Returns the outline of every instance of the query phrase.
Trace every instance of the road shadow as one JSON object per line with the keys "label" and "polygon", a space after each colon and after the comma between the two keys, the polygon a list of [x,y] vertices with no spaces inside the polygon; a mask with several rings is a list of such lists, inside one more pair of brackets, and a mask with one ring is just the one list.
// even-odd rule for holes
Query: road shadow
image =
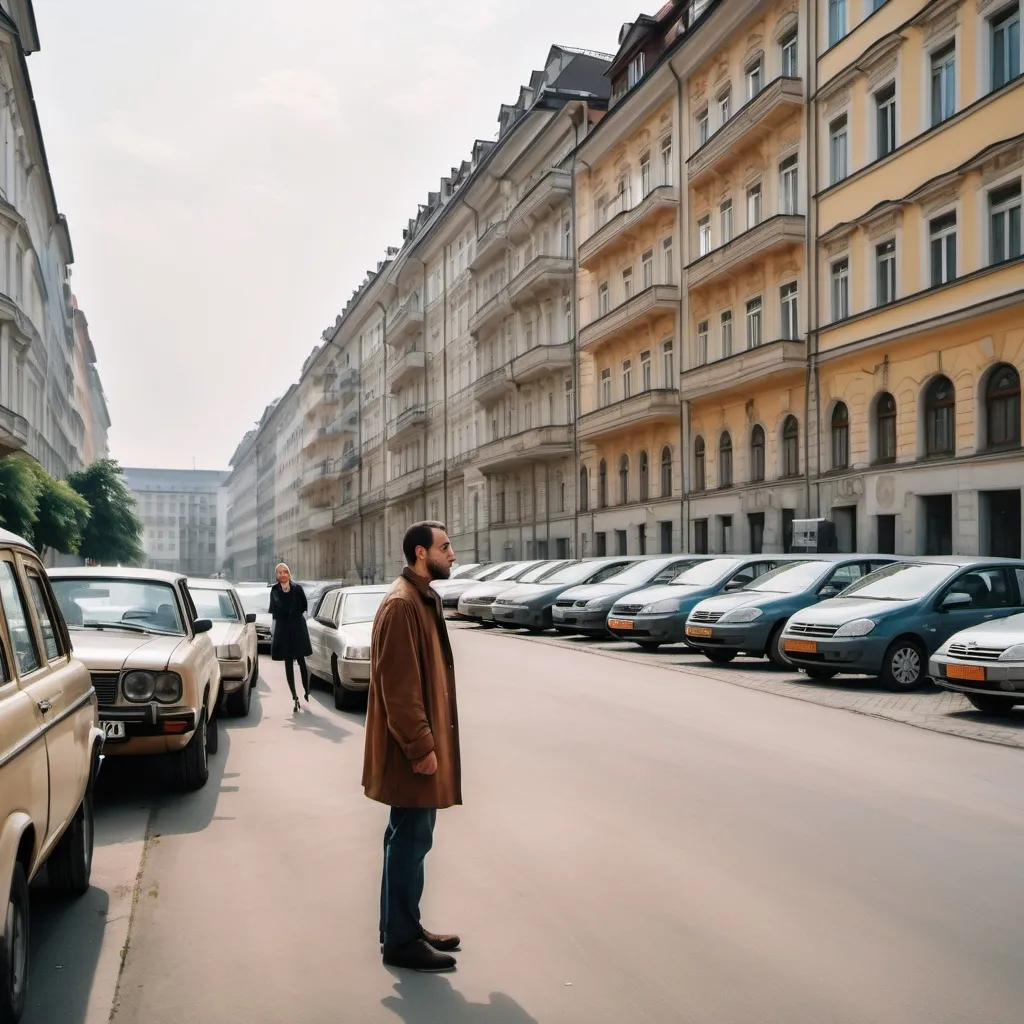
{"label": "road shadow", "polygon": [[254,729],[259,727],[263,720],[263,694],[271,692],[269,686],[263,689],[259,680],[251,695],[249,713],[244,717],[239,717],[222,710],[219,719],[221,728],[229,729],[233,731],[240,730]]}
{"label": "road shadow", "polygon": [[839,695],[860,692],[886,694],[893,696],[920,696],[939,695],[946,692],[929,681],[910,691],[893,691],[884,686],[876,676],[840,676],[828,681],[817,681],[804,674],[788,670],[788,674],[781,672],[777,674],[780,680],[813,689],[818,692],[833,693]]}
{"label": "road shadow", "polygon": [[292,713],[284,720],[287,728],[312,733],[338,745],[351,735],[351,731],[342,727],[336,720],[343,716],[333,708],[333,694],[328,697],[321,692],[311,689],[309,705],[300,697],[302,711]]}
{"label": "road shadow", "polygon": [[406,1024],[540,1024],[537,1020],[523,1009],[515,1000],[502,992],[491,992],[488,1003],[471,1002],[453,987],[448,978],[435,975],[413,974],[389,969],[396,978],[395,995],[384,998],[381,1005],[393,1012]]}
{"label": "road shadow", "polygon": [[966,722],[987,724],[1020,731],[1024,731],[1024,707],[1017,707],[1010,713],[1006,715],[991,715],[972,709],[948,712],[947,717],[954,720],[958,719]]}

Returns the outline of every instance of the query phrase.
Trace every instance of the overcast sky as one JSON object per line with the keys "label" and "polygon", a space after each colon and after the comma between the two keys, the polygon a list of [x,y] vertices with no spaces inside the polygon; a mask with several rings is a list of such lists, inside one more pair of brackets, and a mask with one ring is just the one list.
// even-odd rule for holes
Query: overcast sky
{"label": "overcast sky", "polygon": [[90,323],[112,418],[111,454],[129,466],[225,468],[236,444],[272,399],[296,379],[304,358],[388,245],[400,245],[402,227],[452,166],[469,156],[473,139],[495,137],[499,104],[512,101],[555,43],[613,52],[621,23],[639,13],[630,0],[403,0],[366,3],[331,0],[34,0],[42,50],[28,60],[59,205],[69,220],[75,255],[73,287]]}

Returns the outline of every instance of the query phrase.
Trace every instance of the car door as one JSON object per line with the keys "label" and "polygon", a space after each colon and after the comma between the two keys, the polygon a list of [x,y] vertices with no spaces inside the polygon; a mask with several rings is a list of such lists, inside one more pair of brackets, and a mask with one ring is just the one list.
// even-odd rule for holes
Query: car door
{"label": "car door", "polygon": [[235,613],[242,624],[242,641],[243,659],[247,665],[255,664],[258,660],[258,656],[255,625],[246,621],[246,614],[237,593],[233,591],[227,591],[227,596]]}
{"label": "car door", "polygon": [[[955,633],[963,629],[1012,614],[1020,609],[1020,597],[1016,579],[1006,567],[978,566],[964,570],[943,588],[926,613],[923,630],[930,654]],[[946,608],[942,607],[945,598],[952,593],[969,595],[972,602],[968,605]]]}
{"label": "car door", "polygon": [[835,568],[817,589],[817,600],[824,600],[836,596],[868,572],[866,563],[846,563]]}
{"label": "car door", "polygon": [[694,564],[693,559],[683,558],[674,561],[660,571],[652,581],[645,586],[655,586],[666,585],[688,568]]}
{"label": "car door", "polygon": [[316,667],[315,671],[322,678],[330,679],[330,657],[329,634],[335,627],[335,616],[341,597],[341,591],[332,591],[326,595],[319,608],[316,616],[309,621],[310,638]]}

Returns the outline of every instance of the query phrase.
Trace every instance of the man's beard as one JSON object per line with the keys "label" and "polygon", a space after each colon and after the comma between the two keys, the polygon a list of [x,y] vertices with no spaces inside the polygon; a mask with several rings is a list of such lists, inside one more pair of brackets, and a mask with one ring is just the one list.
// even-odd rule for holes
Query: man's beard
{"label": "man's beard", "polygon": [[446,564],[442,564],[428,559],[427,564],[428,571],[431,579],[435,581],[440,580],[446,580],[450,578],[450,566]]}

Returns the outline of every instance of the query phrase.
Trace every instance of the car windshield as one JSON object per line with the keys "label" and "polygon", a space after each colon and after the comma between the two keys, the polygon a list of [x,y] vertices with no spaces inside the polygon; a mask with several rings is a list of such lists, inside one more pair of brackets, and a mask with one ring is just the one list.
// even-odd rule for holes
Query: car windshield
{"label": "car windshield", "polygon": [[270,588],[261,589],[239,590],[238,592],[241,603],[246,614],[267,614],[269,609]]}
{"label": "car windshield", "polygon": [[364,622],[372,622],[379,607],[386,595],[386,590],[377,592],[349,593],[344,598],[342,613],[342,624],[348,624]]}
{"label": "car windshield", "polygon": [[642,584],[650,581],[670,567],[672,563],[657,559],[648,561],[642,561],[627,567],[604,581],[609,584],[616,585],[625,585]]}
{"label": "car windshield", "polygon": [[520,582],[529,583],[542,582],[562,569],[567,567],[565,562],[560,561],[553,562],[544,562],[532,568],[520,578]]}
{"label": "car windshield", "polygon": [[766,573],[744,587],[743,591],[755,591],[785,594],[799,593],[816,583],[835,563],[825,561],[802,561],[783,565]]}
{"label": "car windshield", "polygon": [[196,609],[198,618],[217,621],[240,622],[240,617],[229,592],[225,590],[200,588],[190,588],[190,594]]}
{"label": "car windshield", "polygon": [[171,635],[184,635],[185,631],[174,590],[170,584],[145,580],[129,580],[113,578],[60,578],[51,580],[57,599],[70,629],[107,628],[123,627],[129,630]]}
{"label": "car windshield", "polygon": [[543,581],[546,584],[556,585],[563,584],[580,584],[593,575],[608,567],[599,562],[587,561],[574,564],[561,569]]}
{"label": "car windshield", "polygon": [[707,586],[716,583],[724,577],[732,574],[744,564],[743,560],[735,559],[711,559],[699,563],[688,569],[671,581],[671,585],[681,585],[699,587]]}
{"label": "car windshield", "polygon": [[492,578],[496,582],[513,581],[518,580],[533,567],[535,567],[533,563],[528,564],[514,563]]}
{"label": "car windshield", "polygon": [[484,581],[489,581],[496,578],[507,569],[510,568],[509,563],[501,563],[497,565],[488,566],[487,569],[475,578]]}
{"label": "car windshield", "polygon": [[959,566],[939,563],[895,563],[874,571],[847,588],[837,599],[848,599],[852,598],[902,602],[915,600],[924,596],[958,572]]}
{"label": "car windshield", "polygon": [[473,564],[462,566],[456,566],[452,569],[450,578],[454,579],[466,577],[467,578],[474,578],[478,572],[483,572],[485,567]]}

